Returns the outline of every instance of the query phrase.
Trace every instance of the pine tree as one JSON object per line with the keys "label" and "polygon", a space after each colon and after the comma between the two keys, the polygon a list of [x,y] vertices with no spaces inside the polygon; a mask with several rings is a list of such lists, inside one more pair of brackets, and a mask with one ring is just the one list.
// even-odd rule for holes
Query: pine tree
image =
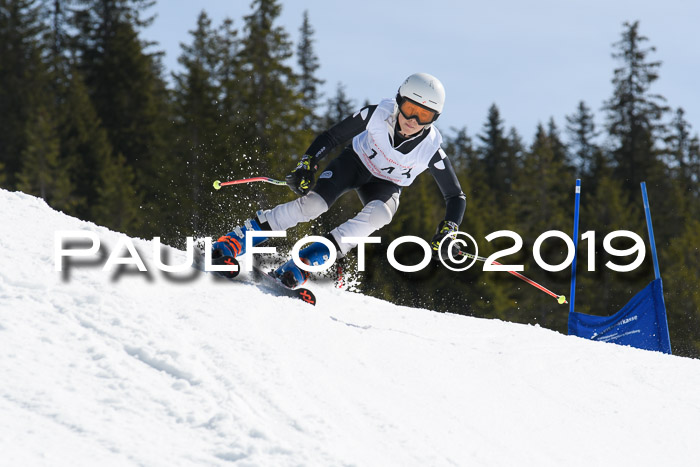
{"label": "pine tree", "polygon": [[[510,172],[517,173],[521,167],[522,161],[525,151],[525,145],[520,135],[517,131],[515,127],[511,127],[506,137],[507,143],[507,148],[506,152],[507,154],[506,162]],[[556,127],[551,128],[551,134],[556,134]],[[561,144],[558,140],[558,135],[556,144]],[[556,151],[560,151],[559,147]]]}
{"label": "pine tree", "polygon": [[613,78],[614,92],[612,97],[606,102],[604,107],[607,112],[607,129],[614,142],[612,155],[615,163],[615,175],[623,180],[629,197],[635,192],[640,182],[646,180],[652,171],[659,170],[658,161],[658,150],[655,146],[655,140],[662,128],[661,119],[668,108],[662,103],[666,100],[661,96],[650,93],[650,87],[658,78],[658,69],[662,63],[647,60],[650,53],[655,51],[654,47],[644,48],[644,43],[649,39],[639,34],[639,22],[629,23],[625,22],[621,40],[615,44],[617,51],[612,57],[622,62],[622,67],[615,69]]}
{"label": "pine tree", "polygon": [[566,117],[567,123],[566,129],[569,136],[569,146],[571,149],[569,164],[576,167],[577,178],[584,178],[587,180],[593,180],[597,171],[604,165],[602,158],[602,150],[594,141],[600,135],[596,130],[593,113],[584,101],[580,101],[575,114]]}
{"label": "pine tree", "polygon": [[239,32],[230,18],[226,18],[216,32],[216,41],[218,62],[215,80],[218,84],[220,95],[221,118],[224,122],[226,137],[228,141],[229,150],[234,157],[246,152],[248,144],[244,135],[247,130],[247,123],[248,117],[242,104],[245,92],[241,83],[243,79],[242,60],[240,56],[241,41],[238,36]]}
{"label": "pine tree", "polygon": [[112,155],[112,149],[105,131],[88,95],[87,89],[80,73],[74,66],[69,65],[70,69],[65,84],[61,84],[58,88],[60,103],[60,113],[57,119],[57,128],[60,141],[60,156],[70,168],[71,179],[75,187],[76,194],[83,201],[76,207],[75,215],[86,220],[95,220],[91,217],[94,206],[98,201],[97,188],[101,163]]}
{"label": "pine tree", "polygon": [[[484,213],[486,223],[491,231],[511,228],[514,221],[515,204],[513,191],[517,173],[521,164],[523,145],[517,132],[513,129],[506,135],[504,125],[497,106],[493,104],[490,108],[482,132],[478,137],[481,143],[477,148],[480,163],[473,168],[484,177],[473,185],[479,192],[479,197],[484,206],[488,206]],[[470,178],[475,182],[474,177]]]}
{"label": "pine tree", "polygon": [[60,159],[59,140],[54,119],[46,108],[40,108],[35,111],[32,119],[28,122],[26,130],[26,139],[27,143],[22,153],[22,168],[17,177],[18,181],[17,188],[24,192],[38,196],[46,200],[49,205],[56,209],[70,212],[80,201],[74,194],[74,189],[69,176],[70,167]]}
{"label": "pine tree", "polygon": [[353,100],[347,96],[345,86],[339,81],[336,86],[336,91],[335,95],[327,100],[326,105],[326,111],[323,117],[323,129],[326,129],[340,122],[351,115],[358,110],[359,110]]}
{"label": "pine tree", "polygon": [[685,119],[685,113],[682,108],[678,108],[675,113],[665,140],[666,145],[665,152],[668,158],[667,164],[671,167],[675,178],[677,178],[681,184],[683,191],[692,198],[696,200],[700,197],[700,189],[698,188],[700,180],[700,141],[697,134],[691,137],[691,126]]}
{"label": "pine tree", "polygon": [[494,103],[489,109],[487,120],[484,125],[482,132],[478,137],[482,143],[478,148],[481,158],[484,163],[487,183],[490,188],[495,191],[499,200],[502,199],[510,193],[516,168],[512,166],[509,157],[508,144],[502,119],[498,108]]}
{"label": "pine tree", "polygon": [[70,178],[75,188],[75,192],[80,201],[70,213],[82,219],[91,220],[92,207],[97,201],[96,185],[101,161],[110,155],[112,150],[107,135],[95,110],[76,60],[72,39],[69,33],[71,19],[69,13],[76,0],[52,0],[49,20],[50,30],[47,35],[46,46],[48,53],[48,65],[51,76],[53,96],[52,112],[55,116],[58,135],[60,142],[60,158],[66,166],[70,168]]}
{"label": "pine tree", "polygon": [[43,40],[46,29],[44,24],[45,14],[41,0],[0,0],[0,129],[0,163],[5,164],[6,182],[10,187],[16,186],[18,173],[22,168],[21,154],[28,145],[26,128],[39,106],[47,104],[48,73],[43,58]]}
{"label": "pine tree", "polygon": [[69,37],[66,31],[66,26],[68,22],[67,10],[73,2],[73,0],[51,0],[51,14],[50,18],[51,28],[51,32],[49,36],[50,46],[52,55],[59,56],[64,54],[68,45]]}
{"label": "pine tree", "polygon": [[160,65],[156,56],[146,53],[147,44],[140,40],[138,31],[149,24],[152,18],[142,18],[142,12],[154,5],[152,0],[77,0],[82,7],[75,10],[72,18],[78,33],[71,39],[79,57],[79,68],[84,78],[91,100],[106,131],[115,154],[122,154],[126,162],[134,172],[139,193],[143,194],[145,203],[143,230],[134,233],[144,235],[161,233],[165,223],[158,205],[164,201],[157,196],[169,193],[164,188],[173,167],[166,159],[166,147],[168,107],[166,99],[165,83],[160,76]]}
{"label": "pine tree", "polygon": [[71,53],[71,38],[68,31],[70,20],[69,13],[70,9],[76,0],[51,0],[47,21],[49,30],[46,36],[46,49],[48,49],[48,60],[54,86],[58,86],[65,83],[66,77],[70,75],[69,60]]}
{"label": "pine tree", "polygon": [[573,168],[573,165],[568,164],[570,158],[568,153],[568,149],[561,139],[559,130],[553,118],[550,118],[547,125],[547,132],[546,134],[552,149],[554,159],[562,163],[563,166]]}
{"label": "pine tree", "polygon": [[310,137],[298,132],[304,118],[310,113],[303,107],[300,94],[296,91],[298,84],[297,76],[286,63],[292,56],[291,43],[285,30],[274,24],[281,12],[281,5],[275,0],[254,0],[251,5],[253,12],[245,17],[245,35],[241,42],[240,56],[242,71],[240,83],[243,92],[241,110],[247,117],[247,144],[251,152],[257,154],[256,164],[263,173],[268,173],[280,163],[290,165],[289,155],[301,153],[310,142]]}
{"label": "pine tree", "polygon": [[191,45],[182,44],[182,53],[177,61],[185,68],[183,72],[174,74],[175,84],[174,96],[178,139],[177,149],[178,159],[187,168],[178,174],[177,206],[178,214],[183,216],[182,225],[190,232],[201,232],[205,220],[214,209],[211,197],[206,195],[211,191],[212,167],[226,156],[225,140],[226,132],[219,102],[221,91],[217,76],[222,59],[218,50],[219,39],[212,27],[210,19],[203,10],[198,17],[196,30],[190,32],[192,39]]}
{"label": "pine tree", "polygon": [[243,94],[240,92],[239,83],[241,76],[241,58],[239,57],[241,44],[238,36],[239,32],[235,27],[233,21],[229,18],[225,18],[215,34],[218,42],[217,53],[219,57],[218,71],[216,77],[222,88],[224,109],[229,111],[228,118],[235,118],[236,107]]}
{"label": "pine tree", "polygon": [[129,163],[140,163],[148,153],[147,146],[152,138],[155,109],[153,90],[157,77],[153,75],[153,62],[144,52],[144,46],[138,37],[137,27],[146,26],[150,21],[141,21],[138,8],[149,7],[152,3],[135,0],[78,0],[84,8],[76,11],[75,20],[79,29],[79,35],[74,39],[81,58],[80,66],[98,114],[109,134],[110,140],[116,151],[122,153]]}
{"label": "pine tree", "polygon": [[92,217],[98,225],[103,225],[116,231],[123,232],[138,229],[143,221],[143,217],[140,210],[141,196],[135,188],[136,184],[136,178],[133,170],[127,163],[126,159],[122,154],[115,156],[110,156],[101,162],[97,187],[98,200],[93,207]]}
{"label": "pine tree", "polygon": [[454,136],[445,135],[444,144],[445,153],[446,151],[456,172],[461,173],[473,167],[478,161],[475,148],[474,148],[472,138],[468,135],[466,126],[454,131]]}
{"label": "pine tree", "polygon": [[[509,258],[514,264],[524,264],[527,275],[535,280],[554,285],[563,283],[561,274],[547,272],[537,266],[531,254],[536,240],[542,234],[551,230],[568,231],[571,223],[569,201],[572,193],[573,175],[565,165],[565,157],[556,152],[562,148],[556,132],[550,124],[548,131],[539,123],[532,146],[525,152],[522,162],[522,169],[518,172],[513,188],[513,198],[512,203],[517,223],[513,230],[522,237],[524,244],[522,252]],[[548,327],[561,329],[564,324],[559,315],[551,313],[558,305],[542,294],[532,294],[530,290],[521,290],[513,295],[522,309],[533,310],[535,321]],[[560,264],[566,257],[566,249],[560,240],[550,239],[542,247],[540,252],[543,260],[549,264]],[[507,313],[504,318],[519,319]]]}
{"label": "pine tree", "polygon": [[321,94],[318,88],[325,82],[316,76],[316,72],[320,66],[318,58],[315,54],[313,48],[314,39],[313,38],[314,31],[309,20],[308,10],[304,10],[302,26],[300,28],[300,37],[297,49],[297,62],[301,71],[299,78],[300,88],[300,92],[302,96],[302,104],[308,110],[308,114],[304,119],[302,124],[304,129],[310,130],[314,134],[324,129],[320,127],[320,119],[314,112],[316,111]]}

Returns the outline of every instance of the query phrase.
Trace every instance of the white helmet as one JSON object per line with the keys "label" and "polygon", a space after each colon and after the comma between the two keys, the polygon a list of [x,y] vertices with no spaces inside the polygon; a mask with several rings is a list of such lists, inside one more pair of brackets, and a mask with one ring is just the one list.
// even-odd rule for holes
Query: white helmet
{"label": "white helmet", "polygon": [[441,82],[435,77],[426,73],[416,73],[409,76],[399,88],[397,96],[397,102],[400,106],[402,100],[405,98],[409,99],[436,112],[436,119],[443,110],[445,98],[445,91]]}

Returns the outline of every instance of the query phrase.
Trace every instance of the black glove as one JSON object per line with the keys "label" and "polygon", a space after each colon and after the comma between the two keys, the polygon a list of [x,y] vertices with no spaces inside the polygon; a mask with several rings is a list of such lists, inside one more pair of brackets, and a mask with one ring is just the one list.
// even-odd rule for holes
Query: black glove
{"label": "black glove", "polygon": [[304,155],[297,165],[285,178],[288,186],[292,191],[301,196],[305,195],[312,187],[314,183],[314,175],[318,167],[312,157],[308,155]]}
{"label": "black glove", "polygon": [[[458,231],[459,227],[457,224],[451,221],[443,220],[438,226],[436,232],[431,241],[431,245],[433,252],[433,259],[439,259],[439,250],[440,242],[446,237],[453,233]],[[460,250],[458,245],[447,238],[442,245],[442,257],[445,261],[449,259],[449,253],[448,251],[451,247],[453,257],[458,259]]]}

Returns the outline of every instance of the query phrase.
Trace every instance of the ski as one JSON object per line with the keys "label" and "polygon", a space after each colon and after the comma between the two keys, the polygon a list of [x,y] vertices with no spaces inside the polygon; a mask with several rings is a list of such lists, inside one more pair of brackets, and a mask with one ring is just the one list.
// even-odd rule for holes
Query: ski
{"label": "ski", "polygon": [[285,285],[274,276],[271,274],[254,265],[253,269],[257,277],[259,277],[263,285],[267,288],[280,295],[299,299],[311,305],[316,305],[316,298],[312,291],[303,287],[291,288]]}
{"label": "ski", "polygon": [[[259,286],[263,287],[277,295],[291,297],[299,299],[311,305],[316,305],[316,298],[313,292],[305,288],[291,288],[286,286],[275,277],[269,273],[254,265],[253,267],[254,275]],[[234,258],[229,256],[225,256],[212,261],[213,264],[234,264],[239,266],[239,271],[232,273],[226,278],[235,282],[240,269],[239,262]],[[204,252],[198,249],[192,267],[200,271],[205,272],[204,257]]]}

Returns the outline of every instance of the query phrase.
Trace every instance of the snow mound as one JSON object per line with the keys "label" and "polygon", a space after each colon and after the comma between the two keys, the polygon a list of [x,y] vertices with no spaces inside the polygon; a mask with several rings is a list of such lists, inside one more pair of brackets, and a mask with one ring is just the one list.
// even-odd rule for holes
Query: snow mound
{"label": "snow mound", "polygon": [[[140,273],[134,268],[103,271],[101,262],[88,258],[57,273],[54,266],[54,231],[79,230],[96,233],[107,255],[127,237],[52,210],[40,198],[0,191],[0,451],[3,465],[99,466],[296,465],[440,466],[445,465],[561,466],[620,465],[695,465],[700,457],[700,361],[585,340],[534,327],[395,306],[376,299],[312,284],[320,303],[315,308],[294,299],[270,296],[244,278],[238,285],[201,274]],[[132,239],[148,266],[154,265],[152,241]],[[184,252],[169,250],[172,264],[184,258]]]}

